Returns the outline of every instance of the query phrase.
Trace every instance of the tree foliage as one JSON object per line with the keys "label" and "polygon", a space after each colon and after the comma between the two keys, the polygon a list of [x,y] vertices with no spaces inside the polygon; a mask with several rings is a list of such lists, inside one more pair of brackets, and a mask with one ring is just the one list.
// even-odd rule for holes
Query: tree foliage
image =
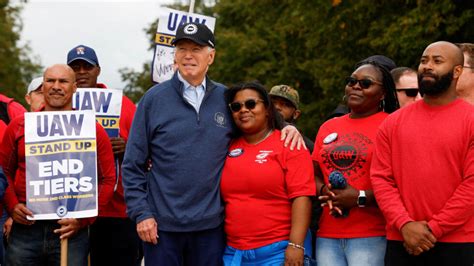
{"label": "tree foliage", "polygon": [[38,75],[40,70],[39,64],[35,62],[37,60],[29,56],[32,54],[28,45],[20,46],[18,43],[22,26],[19,14],[21,10],[20,6],[11,7],[8,0],[0,0],[0,93],[4,94],[17,100],[24,103],[24,96],[26,91],[26,87],[34,75]]}
{"label": "tree foliage", "polygon": [[[319,126],[330,112],[340,103],[344,93],[344,77],[350,75],[356,62],[375,54],[382,54],[391,58],[400,66],[417,67],[419,58],[427,44],[439,40],[445,40],[453,42],[473,42],[474,28],[471,24],[474,18],[473,0],[440,0],[436,1],[420,0],[394,0],[390,1],[370,0],[219,0],[213,7],[210,14],[217,17],[216,33],[216,60],[209,73],[211,78],[227,85],[246,80],[258,80],[268,87],[278,84],[288,84],[299,90],[301,98],[303,114],[299,126],[306,134],[313,138]],[[133,87],[139,84],[128,83]],[[140,87],[144,91],[149,87]],[[153,25],[153,33],[157,26]]]}

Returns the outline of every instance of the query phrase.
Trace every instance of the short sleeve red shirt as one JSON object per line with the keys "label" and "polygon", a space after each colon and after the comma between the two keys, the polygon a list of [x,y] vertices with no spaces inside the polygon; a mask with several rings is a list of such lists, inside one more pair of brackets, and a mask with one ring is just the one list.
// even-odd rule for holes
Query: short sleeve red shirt
{"label": "short sleeve red shirt", "polygon": [[284,142],[280,141],[281,132],[276,130],[264,141],[255,145],[248,144],[242,137],[232,143],[224,166],[221,183],[221,191],[225,206],[225,228],[227,236],[227,244],[235,248],[242,250],[252,249],[264,246],[274,242],[288,239],[291,228],[291,199],[302,196],[315,196],[315,187],[312,164],[309,152],[305,150],[297,150],[291,151],[283,146]]}
{"label": "short sleeve red shirt", "polygon": [[[388,114],[380,112],[376,114],[368,117],[357,119],[351,119],[348,114],[344,116],[332,119],[323,124],[320,128],[315,141],[315,147],[312,156],[313,160],[318,163],[323,174],[325,183],[328,184],[328,177],[331,172],[336,170],[342,173],[350,185],[359,190],[372,190],[370,179],[370,168],[374,146],[375,138],[378,128]],[[318,236],[330,238],[348,238],[380,236],[385,235],[385,220],[379,208],[375,206],[369,206],[361,208],[358,207],[350,209],[348,217],[338,218],[330,215],[327,207],[323,208],[323,212],[319,224]],[[329,136],[331,133],[333,137]]]}

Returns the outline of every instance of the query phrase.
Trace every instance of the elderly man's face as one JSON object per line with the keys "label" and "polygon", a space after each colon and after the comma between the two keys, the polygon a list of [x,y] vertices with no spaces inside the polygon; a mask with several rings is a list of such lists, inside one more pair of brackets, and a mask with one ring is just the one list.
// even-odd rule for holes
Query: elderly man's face
{"label": "elderly man's face", "polygon": [[43,92],[45,103],[45,110],[49,111],[70,110],[72,109],[72,98],[73,94],[76,90],[75,75],[72,69],[66,65],[54,65],[46,70],[44,74],[43,88]]}
{"label": "elderly man's face", "polygon": [[175,58],[178,69],[183,78],[192,85],[195,86],[199,85],[203,80],[207,72],[209,66],[213,63],[214,59],[215,51],[207,46],[202,46],[192,41],[188,40],[180,40],[176,45]]}

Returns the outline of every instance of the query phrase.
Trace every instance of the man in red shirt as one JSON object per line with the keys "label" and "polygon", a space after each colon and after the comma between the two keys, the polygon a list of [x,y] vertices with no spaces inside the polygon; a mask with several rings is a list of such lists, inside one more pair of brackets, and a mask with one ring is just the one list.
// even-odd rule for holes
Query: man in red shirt
{"label": "man in red shirt", "polygon": [[[102,209],[96,221],[91,227],[90,235],[91,247],[91,265],[134,265],[138,256],[139,244],[139,240],[134,223],[127,216],[123,192],[121,167],[128,137],[136,107],[132,101],[127,97],[123,95],[122,102],[121,113],[119,123],[119,132],[120,136],[110,138],[112,144],[112,148],[118,165],[116,180],[116,188],[112,199],[109,204]],[[107,88],[105,84],[99,83],[97,81],[101,71],[98,58],[94,49],[84,45],[78,45],[69,51],[67,58],[67,64],[75,71],[77,86],[79,88]]]}
{"label": "man in red shirt", "polygon": [[460,49],[451,43],[440,41],[431,44],[423,51],[418,70],[419,89],[424,99],[403,108],[389,116],[382,124],[376,138],[375,156],[371,169],[371,179],[377,201],[387,221],[387,247],[385,259],[386,265],[473,265],[474,261],[474,106],[456,97],[456,87],[458,79],[463,70],[463,55]]}
{"label": "man in red shirt", "polygon": [[[88,233],[87,226],[93,222],[95,218],[81,219],[70,218],[58,220],[44,220],[32,221],[27,219],[32,213],[26,206],[25,163],[24,116],[20,116],[12,121],[6,129],[5,136],[0,147],[0,163],[3,167],[9,183],[4,200],[7,208],[14,221],[10,236],[6,259],[8,265],[59,265],[60,255],[60,239],[68,238],[68,265],[87,265],[88,243]],[[72,110],[72,96],[76,89],[75,75],[72,69],[66,65],[54,65],[46,69],[44,75],[43,92],[45,104],[43,111],[61,111]],[[98,183],[98,200],[99,212],[110,201],[113,191],[115,168],[113,162],[113,155],[111,151],[111,145],[105,131],[100,125],[96,124]]]}

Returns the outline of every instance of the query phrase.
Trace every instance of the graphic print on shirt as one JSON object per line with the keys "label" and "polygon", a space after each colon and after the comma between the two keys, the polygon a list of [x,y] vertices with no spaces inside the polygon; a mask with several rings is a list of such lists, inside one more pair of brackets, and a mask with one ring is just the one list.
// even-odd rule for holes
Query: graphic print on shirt
{"label": "graphic print on shirt", "polygon": [[346,178],[349,178],[353,181],[357,180],[360,176],[364,176],[363,170],[363,166],[367,161],[368,147],[373,143],[370,139],[364,135],[359,133],[351,133],[347,134],[341,135],[336,140],[322,147],[321,155],[324,164],[330,172],[336,170],[342,172]]}
{"label": "graphic print on shirt", "polygon": [[260,149],[259,154],[256,155],[256,160],[254,160],[258,163],[262,164],[266,162],[267,162],[267,161],[266,157],[271,153],[274,151],[261,150]]}
{"label": "graphic print on shirt", "polygon": [[220,112],[216,112],[214,116],[214,121],[215,121],[217,126],[221,127],[225,127],[225,116],[224,114]]}

